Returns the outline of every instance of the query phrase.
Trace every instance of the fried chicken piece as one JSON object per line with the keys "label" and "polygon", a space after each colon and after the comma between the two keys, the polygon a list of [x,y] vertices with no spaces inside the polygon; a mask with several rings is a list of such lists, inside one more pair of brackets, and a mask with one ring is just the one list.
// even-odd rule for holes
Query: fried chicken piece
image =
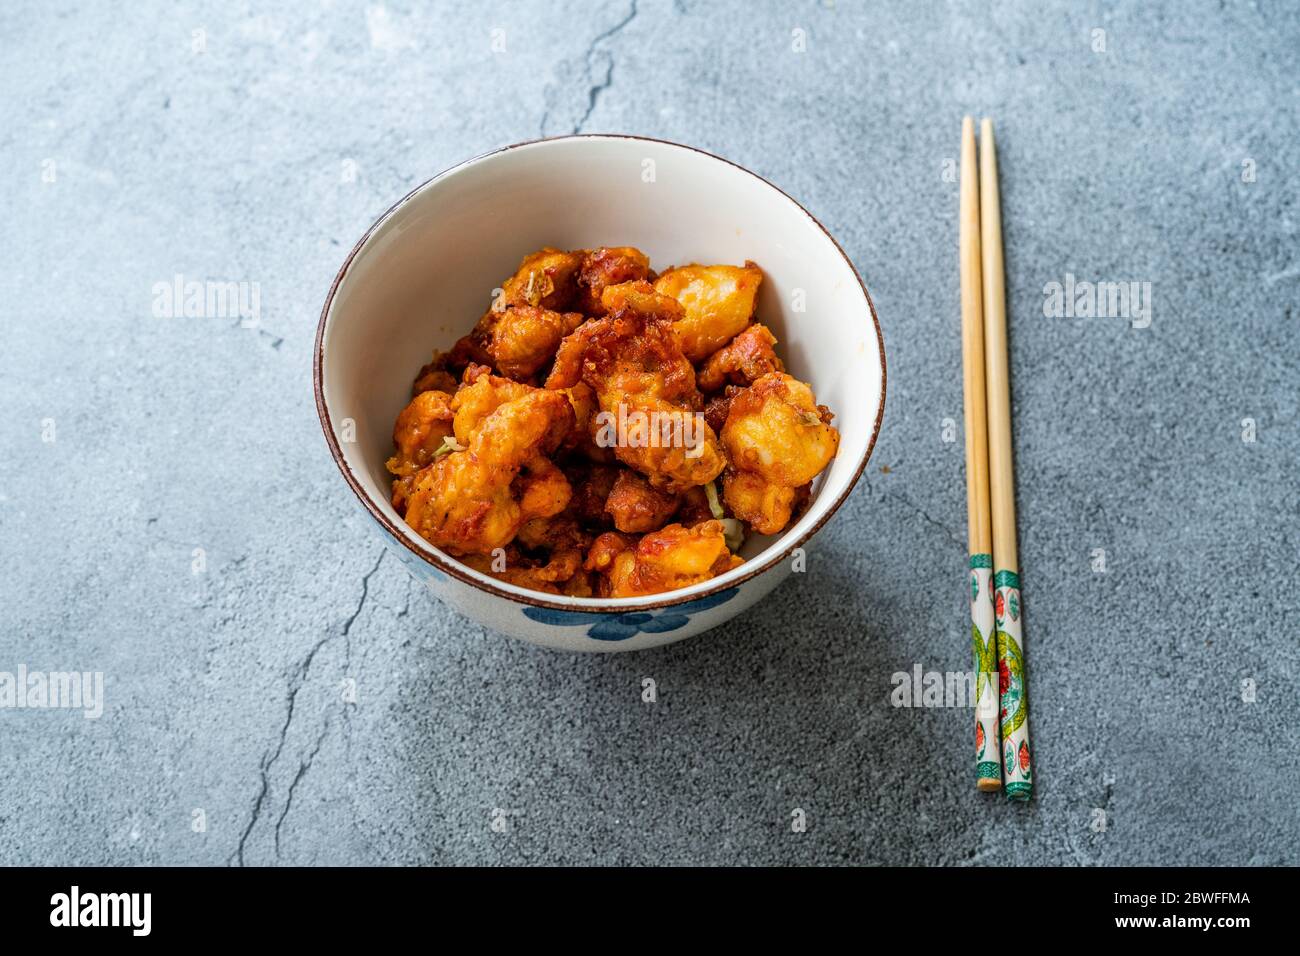
{"label": "fried chicken piece", "polygon": [[694,369],[682,353],[671,326],[685,314],[675,300],[655,293],[649,282],[640,281],[610,287],[602,294],[607,317],[587,321],[561,343],[546,388],[565,388],[584,380],[599,393],[615,390],[651,394],[686,407],[697,408],[702,400],[696,387]]}
{"label": "fried chicken piece", "polygon": [[674,493],[711,481],[726,465],[716,435],[699,413],[703,400],[695,386],[695,371],[681,351],[672,323],[683,314],[676,301],[656,293],[648,282],[640,281],[607,288],[602,297],[608,316],[586,322],[562,342],[546,385],[550,389],[570,388],[582,380],[595,390],[599,407],[597,444],[613,448],[618,459],[646,476],[658,488]]}
{"label": "fried chicken piece", "polygon": [[733,398],[723,434],[723,441],[735,468],[757,472],[770,480],[795,488],[810,481],[825,468],[836,453],[839,437],[837,430],[828,423],[834,417],[826,407],[817,405],[810,386],[784,373],[774,372],[764,376]]}
{"label": "fried chicken piece", "polygon": [[396,453],[387,460],[387,470],[395,476],[407,477],[429,464],[447,436],[453,434],[452,396],[442,391],[430,390],[416,395],[400,412],[395,423],[393,437]]}
{"label": "fried chicken piece", "polygon": [[760,534],[777,534],[790,520],[800,490],[822,471],[836,454],[840,434],[829,424],[833,416],[825,406],[818,406],[809,386],[781,372],[771,372],[733,398],[721,438],[731,464],[723,479],[723,499],[734,514]]}
{"label": "fried chicken piece", "polygon": [[559,514],[567,508],[572,496],[572,488],[560,468],[547,458],[539,454],[525,461],[513,487],[518,496],[519,504],[525,522],[534,516],[544,518]]}
{"label": "fried chicken piece", "polygon": [[652,485],[670,493],[676,493],[714,479],[726,464],[715,433],[704,420],[702,413],[683,409],[659,398],[631,393],[621,393],[620,400],[598,414],[599,429],[597,445],[613,448],[616,458],[646,476]]}
{"label": "fried chicken piece", "polygon": [[435,390],[453,394],[459,385],[456,378],[447,368],[448,361],[446,356],[441,353],[435,352],[431,361],[421,368],[412,386],[412,396],[418,395],[423,392]]}
{"label": "fried chicken piece", "polygon": [[747,522],[754,531],[760,534],[777,534],[787,525],[792,516],[796,499],[796,489],[768,481],[756,472],[728,470],[724,472],[722,480],[724,501],[731,512],[741,520]]}
{"label": "fried chicken piece", "polygon": [[785,370],[783,364],[775,352],[776,338],[767,327],[758,322],[748,326],[727,344],[710,356],[701,368],[697,376],[697,384],[702,391],[715,392],[728,383],[738,386],[747,386],[769,372],[781,372]]}
{"label": "fried chicken piece", "polygon": [[446,365],[449,369],[460,370],[476,365],[491,368],[494,363],[493,357],[488,350],[491,337],[491,326],[500,313],[489,310],[468,334],[457,340],[444,359]]}
{"label": "fried chicken piece", "polygon": [[689,527],[716,518],[709,501],[705,486],[696,486],[685,491],[681,496],[680,503],[676,516],[678,523]]}
{"label": "fried chicken piece", "polygon": [[576,506],[579,491],[575,491],[568,508],[554,516],[534,518],[522,524],[516,539],[517,545],[530,551],[545,551],[558,552],[568,550],[581,551],[584,555],[592,543],[593,535],[579,524]]}
{"label": "fried chicken piece", "polygon": [[582,576],[582,586],[589,590],[590,583],[583,568],[584,557],[581,551],[558,552],[544,560],[534,559],[524,555],[513,545],[494,556],[474,554],[462,556],[461,561],[468,566],[497,579],[520,587],[554,594],[569,593],[567,589],[570,581],[577,575]]}
{"label": "fried chicken piece", "polygon": [[641,474],[625,469],[620,472],[611,489],[606,501],[604,510],[612,518],[614,526],[619,532],[638,533],[656,530],[663,527],[677,510],[681,497],[654,488]]}
{"label": "fried chicken piece", "polygon": [[572,386],[562,390],[568,398],[575,414],[575,430],[590,436],[592,421],[599,408],[595,391],[583,381],[578,381]]}
{"label": "fried chicken piece", "polygon": [[572,505],[576,517],[588,525],[607,527],[610,523],[610,516],[606,511],[606,503],[618,477],[625,469],[621,465],[598,463],[571,463],[566,466],[566,474],[574,490]]}
{"label": "fried chicken piece", "polygon": [[615,459],[612,448],[602,447],[595,442],[599,429],[594,420],[600,411],[595,390],[581,380],[571,387],[559,390],[567,395],[573,408],[575,417],[575,427],[564,441],[564,448],[581,453],[584,457],[593,462],[612,463]]}
{"label": "fried chicken piece", "polygon": [[400,513],[404,513],[410,494],[413,476],[433,460],[447,436],[452,434],[451,396],[441,391],[431,390],[417,394],[399,414],[394,425],[393,442],[396,447],[395,454],[387,460],[386,468],[395,478],[392,485],[391,502]]}
{"label": "fried chicken piece", "polygon": [[[572,498],[570,504],[564,511],[552,517],[531,519],[521,526],[516,543],[530,552],[546,556],[550,580],[563,585],[576,575],[587,576],[582,569],[586,554],[593,541],[593,534],[581,526],[575,516]],[[574,585],[581,591],[590,592],[590,582]]]}
{"label": "fried chicken piece", "polygon": [[447,360],[454,367],[475,363],[490,364],[504,376],[519,381],[527,380],[551,361],[562,339],[580,325],[585,318],[579,313],[553,311],[538,306],[522,305],[508,307],[504,311],[488,310],[471,333],[457,341]]}
{"label": "fried chicken piece", "polygon": [[603,533],[594,539],[584,564],[584,569],[590,572],[604,575],[610,573],[618,555],[635,551],[636,540],[635,536],[613,531]]}
{"label": "fried chicken piece", "polygon": [[[455,555],[487,554],[512,542],[522,524],[535,517],[547,517],[563,510],[570,498],[569,484],[557,467],[544,457],[555,449],[573,423],[573,412],[565,396],[561,393],[521,386],[526,393],[500,403],[476,423],[463,451],[455,451],[441,457],[416,474],[405,517],[412,528],[431,543]],[[466,405],[456,412],[458,426]]]}
{"label": "fried chicken piece", "polygon": [[683,352],[691,362],[701,362],[731,340],[748,325],[754,312],[757,293],[762,280],[762,272],[753,262],[746,262],[744,267],[724,265],[689,265],[667,270],[654,282],[655,291],[678,300],[685,313],[675,324]]}
{"label": "fried chicken piece", "polygon": [[630,247],[598,248],[584,255],[578,278],[578,309],[589,316],[604,316],[607,310],[602,301],[602,294],[606,288],[628,282],[647,279],[653,276],[648,258],[640,250]]}
{"label": "fried chicken piece", "polygon": [[689,528],[679,524],[671,524],[658,531],[647,533],[637,540],[618,532],[607,532],[599,536],[593,544],[584,567],[599,574],[596,590],[599,596],[617,598],[660,593],[688,586],[714,577],[742,564],[744,560],[728,551],[721,522],[707,521]]}
{"label": "fried chicken piece", "polygon": [[519,380],[529,379],[549,362],[562,338],[584,321],[580,314],[566,311],[578,297],[578,275],[585,257],[585,250],[568,252],[548,247],[524,257],[517,272],[503,282],[501,292],[470,333],[459,340],[443,360],[444,367],[461,368],[469,364],[493,365],[502,375]]}
{"label": "fried chicken piece", "polygon": [[505,376],[519,380],[526,379],[539,371],[552,360],[561,341],[585,320],[579,312],[559,312],[533,306],[515,306],[508,309],[494,325],[488,351],[499,371]]}
{"label": "fried chicken piece", "polygon": [[536,390],[530,386],[492,374],[488,365],[471,364],[465,368],[462,384],[452,399],[451,408],[454,414],[454,428],[456,440],[465,446],[484,420],[503,404],[523,397]]}
{"label": "fried chicken piece", "polygon": [[726,385],[721,394],[716,394],[710,397],[706,403],[704,412],[706,421],[715,432],[720,434],[728,416],[732,399],[744,389],[738,386]]}
{"label": "fried chicken piece", "polygon": [[578,295],[578,276],[586,254],[584,250],[567,251],[546,247],[525,257],[514,275],[503,282],[501,295],[492,308],[502,311],[511,306],[533,306],[561,312],[571,308]]}
{"label": "fried chicken piece", "polygon": [[562,593],[568,596],[589,598],[597,596],[594,581],[597,576],[583,569],[579,571],[562,586]]}

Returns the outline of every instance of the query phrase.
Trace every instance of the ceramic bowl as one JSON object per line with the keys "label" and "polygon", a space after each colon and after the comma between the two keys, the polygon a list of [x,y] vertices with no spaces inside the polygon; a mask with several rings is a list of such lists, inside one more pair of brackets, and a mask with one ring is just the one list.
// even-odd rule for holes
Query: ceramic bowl
{"label": "ceramic bowl", "polygon": [[[573,136],[519,144],[469,160],[427,181],[389,209],[354,246],[328,293],[319,323],[314,360],[315,399],[327,442],[342,475],[391,551],[445,603],[488,628],[548,647],[580,651],[632,650],[664,644],[705,632],[756,603],[803,563],[805,547],[845,500],[867,463],[880,427],[886,386],[883,341],[872,303],[850,260],[823,227],[791,197],[744,168],[692,147],[631,136]],[[527,253],[547,245],[562,248],[634,245],[646,252],[656,270],[673,264],[757,262],[765,272],[756,313],[775,333],[789,373],[812,384],[818,401],[832,408],[841,437],[838,455],[817,481],[809,508],[779,536],[747,540],[743,565],[710,581],[669,593],[626,599],[574,598],[542,594],[506,584],[464,566],[415,534],[391,506],[386,468],[395,416],[409,399],[410,381],[435,349],[448,349],[489,306],[495,289]]]}

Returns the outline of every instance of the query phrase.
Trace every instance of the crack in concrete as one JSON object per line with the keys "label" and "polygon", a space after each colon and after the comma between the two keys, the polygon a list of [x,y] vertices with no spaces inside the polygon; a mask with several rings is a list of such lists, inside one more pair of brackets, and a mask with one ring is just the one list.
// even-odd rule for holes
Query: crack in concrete
{"label": "crack in concrete", "polygon": [[[587,108],[573,129],[574,134],[579,133],[593,112],[600,95],[612,86],[615,62],[613,56],[607,53],[605,74],[603,80],[589,88]],[[630,10],[624,19],[594,39],[587,50],[586,57],[589,79],[597,44],[611,38],[627,27],[638,16],[638,0],[631,0]]]}
{"label": "crack in concrete", "polygon": [[[572,127],[571,134],[578,134],[591,116],[601,95],[613,85],[615,61],[613,56],[607,51],[598,50],[599,46],[624,30],[638,15],[638,0],[632,0],[628,13],[618,22],[593,38],[583,56],[585,78],[589,83],[585,110]],[[540,135],[546,136],[552,110],[549,104],[544,111],[539,124]],[[603,76],[597,79],[594,75],[598,58],[604,62]]]}
{"label": "crack in concrete", "polygon": [[[249,822],[242,832],[236,848],[227,861],[228,865],[237,862],[239,866],[244,866],[244,853],[247,842],[261,815],[270,787],[270,771],[282,754],[293,719],[297,698],[317,654],[335,635],[327,635],[317,642],[299,665],[291,681],[287,697],[287,713],[278,735],[278,741],[274,750],[264,755],[259,767],[260,785]],[[344,624],[341,633],[346,640],[352,627],[368,600],[370,579],[377,572],[387,552],[383,549],[375,564],[362,580],[362,591],[358,604]],[[296,780],[290,788],[290,797]]]}
{"label": "crack in concrete", "polygon": [[[260,788],[255,800],[251,817],[240,838],[235,851],[227,861],[228,865],[236,861],[241,868],[244,864],[244,850],[248,839],[260,816],[269,788],[269,769],[281,753],[292,718],[297,689],[295,687],[290,694],[288,704],[288,712],[279,734],[279,742],[273,754],[264,754],[259,768],[260,778]],[[315,654],[314,648],[311,656]]]}
{"label": "crack in concrete", "polygon": [[867,486],[877,492],[883,500],[893,500],[903,505],[926,522],[942,532],[960,548],[964,549],[968,546],[960,536],[945,524],[932,516],[922,508],[904,496],[893,492],[889,492],[872,485]]}
{"label": "crack in concrete", "polygon": [[296,788],[311,767],[322,747],[330,726],[327,718],[313,748],[308,754],[305,759],[300,761],[300,766],[288,789],[284,805],[275,825],[274,834],[274,845],[277,861],[280,856],[280,835],[282,826],[291,808]]}
{"label": "crack in concrete", "polygon": [[353,612],[344,624],[342,631],[342,635],[347,638],[354,623],[360,614],[369,596],[369,586],[371,578],[377,572],[387,553],[386,549],[380,551],[380,555],[371,570],[362,578],[362,593],[356,607]]}

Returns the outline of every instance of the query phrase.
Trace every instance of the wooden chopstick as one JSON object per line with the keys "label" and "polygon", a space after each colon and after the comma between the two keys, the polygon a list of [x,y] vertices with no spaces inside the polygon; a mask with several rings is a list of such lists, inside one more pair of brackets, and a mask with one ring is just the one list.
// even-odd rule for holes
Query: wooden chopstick
{"label": "wooden chopstick", "polygon": [[991,121],[986,117],[981,124],[979,168],[984,337],[986,372],[990,500],[992,520],[996,630],[1001,692],[1001,721],[1003,785],[1009,798],[1028,799],[1033,789],[1028,730],[1025,667],[1021,629],[1023,613],[1018,566],[1007,342],[1004,265],[995,140]]}
{"label": "wooden chopstick", "polygon": [[962,125],[959,239],[966,473],[968,514],[969,584],[972,632],[971,636],[976,680],[976,785],[980,791],[991,792],[1002,789],[996,695],[997,660],[992,592],[992,554],[985,380],[980,203],[973,118],[966,116]]}

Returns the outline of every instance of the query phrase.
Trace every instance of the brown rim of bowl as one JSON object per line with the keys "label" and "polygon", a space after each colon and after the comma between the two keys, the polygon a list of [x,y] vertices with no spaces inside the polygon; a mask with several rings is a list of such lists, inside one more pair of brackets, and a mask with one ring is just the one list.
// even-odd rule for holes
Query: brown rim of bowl
{"label": "brown rim of bowl", "polygon": [[[730,160],[689,145],[640,135],[607,133],[563,135],[519,142],[482,153],[443,170],[407,193],[377,219],[352,248],[336,276],[325,301],[318,324],[313,359],[313,386],[318,415],[331,455],[350,488],[374,519],[398,542],[424,562],[474,588],[517,603],[577,613],[601,613],[620,614],[667,607],[703,598],[742,584],[785,559],[814,536],[847,499],[866,468],[880,432],[886,396],[887,372],[883,335],[872,299],[854,264],[825,226],[793,197],[763,177]],[[638,140],[684,149],[715,159],[754,177],[789,200],[828,237],[858,281],[872,317],[881,357],[881,402],[866,450],[846,488],[811,528],[774,558],[764,554],[753,559],[754,567],[736,579],[707,588],[702,592],[631,606],[572,605],[548,599],[542,592],[515,594],[471,577],[462,564],[437,552],[418,549],[372,501],[356,479],[341,452],[324,398],[322,382],[323,340],[328,315],[338,289],[354,258],[378,228],[425,187],[462,167],[500,153],[541,143],[585,139]]]}

